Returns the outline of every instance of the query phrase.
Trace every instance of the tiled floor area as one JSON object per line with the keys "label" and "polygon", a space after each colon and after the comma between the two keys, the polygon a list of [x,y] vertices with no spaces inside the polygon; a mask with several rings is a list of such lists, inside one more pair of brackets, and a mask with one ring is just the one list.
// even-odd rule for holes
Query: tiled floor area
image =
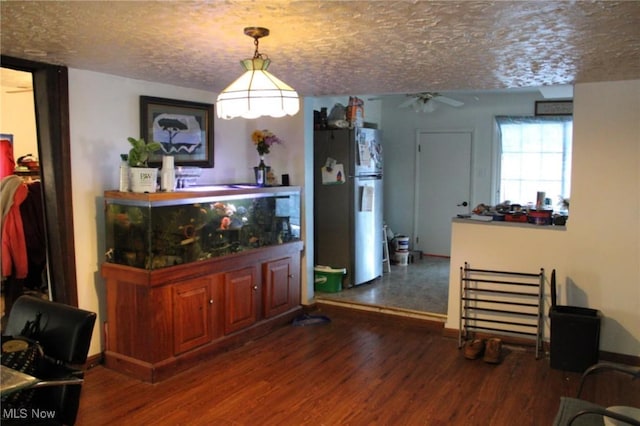
{"label": "tiled floor area", "polygon": [[316,293],[316,299],[320,301],[328,301],[369,306],[416,313],[431,314],[446,317],[448,299],[449,269],[450,262],[448,258],[424,256],[405,266],[397,265],[391,265],[391,272],[386,272],[386,267],[382,277],[369,283],[335,293]]}

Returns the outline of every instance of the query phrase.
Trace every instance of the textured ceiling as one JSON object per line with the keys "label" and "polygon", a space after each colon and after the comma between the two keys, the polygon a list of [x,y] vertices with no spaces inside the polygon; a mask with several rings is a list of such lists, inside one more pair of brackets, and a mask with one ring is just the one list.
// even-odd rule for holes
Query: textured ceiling
{"label": "textured ceiling", "polygon": [[260,41],[260,51],[272,60],[270,71],[305,96],[405,93],[432,90],[487,90],[640,78],[640,1],[634,1],[499,1],[495,2],[479,1],[251,1],[228,0],[203,2],[171,1],[153,2],[1,1],[1,53],[6,55],[139,79],[219,92],[242,73],[239,61],[253,55],[253,40],[242,33],[245,26],[261,26],[269,28],[272,34]]}

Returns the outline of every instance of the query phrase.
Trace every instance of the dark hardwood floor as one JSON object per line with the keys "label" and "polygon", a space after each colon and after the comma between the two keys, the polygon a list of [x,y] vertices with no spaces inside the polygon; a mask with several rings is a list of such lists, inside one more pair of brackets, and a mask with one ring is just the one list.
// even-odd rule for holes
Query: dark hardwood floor
{"label": "dark hardwood floor", "polygon": [[[465,360],[456,340],[442,336],[441,325],[413,322],[325,306],[319,313],[328,315],[332,320],[329,324],[298,327],[286,326],[265,337],[205,361],[199,366],[157,384],[144,383],[98,366],[87,371],[77,425],[152,425],[499,425],[551,425],[562,396],[575,396],[579,382],[580,374],[550,369],[548,359],[537,360],[530,348],[505,347],[503,363],[497,365]],[[640,392],[630,396],[623,389],[622,381],[607,380],[603,392],[607,398],[630,397],[640,407]],[[603,398],[602,392],[597,392],[588,388],[585,397]]]}

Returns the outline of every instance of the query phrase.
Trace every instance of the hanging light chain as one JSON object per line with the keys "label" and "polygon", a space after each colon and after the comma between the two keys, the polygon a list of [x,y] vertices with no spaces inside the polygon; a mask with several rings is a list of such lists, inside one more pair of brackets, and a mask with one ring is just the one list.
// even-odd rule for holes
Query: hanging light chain
{"label": "hanging light chain", "polygon": [[260,59],[267,60],[269,59],[268,55],[264,54],[259,52],[259,38],[261,37],[254,37],[255,52],[254,53],[253,59]]}
{"label": "hanging light chain", "polygon": [[268,56],[260,53],[259,50],[259,39],[269,35],[269,30],[265,28],[259,27],[248,27],[244,29],[245,35],[252,37],[254,40],[255,50],[254,54],[253,59],[268,59]]}
{"label": "hanging light chain", "polygon": [[259,46],[259,37],[254,37],[254,40],[255,50],[253,58],[256,59],[261,58],[261,55],[258,50]]}

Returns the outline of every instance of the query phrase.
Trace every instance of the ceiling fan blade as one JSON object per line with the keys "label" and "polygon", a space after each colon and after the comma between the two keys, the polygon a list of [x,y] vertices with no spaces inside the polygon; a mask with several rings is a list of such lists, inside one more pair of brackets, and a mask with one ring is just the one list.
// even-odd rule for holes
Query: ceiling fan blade
{"label": "ceiling fan blade", "polygon": [[398,108],[406,108],[411,106],[415,104],[418,100],[417,98],[413,97],[412,97],[399,105]]}
{"label": "ceiling fan blade", "polygon": [[437,95],[432,98],[432,100],[446,104],[453,107],[460,107],[464,105],[464,103],[460,101],[440,95]]}

